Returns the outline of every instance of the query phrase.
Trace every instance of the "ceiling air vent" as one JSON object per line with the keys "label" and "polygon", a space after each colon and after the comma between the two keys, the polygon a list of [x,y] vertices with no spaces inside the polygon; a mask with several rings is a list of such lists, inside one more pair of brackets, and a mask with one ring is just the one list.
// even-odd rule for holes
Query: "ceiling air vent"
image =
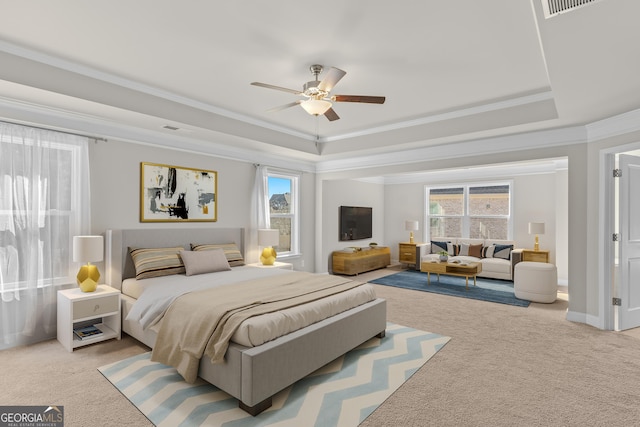
{"label": "ceiling air vent", "polygon": [[545,12],[545,17],[547,18],[561,14],[586,5],[592,3],[599,1],[600,0],[542,0],[542,4]]}

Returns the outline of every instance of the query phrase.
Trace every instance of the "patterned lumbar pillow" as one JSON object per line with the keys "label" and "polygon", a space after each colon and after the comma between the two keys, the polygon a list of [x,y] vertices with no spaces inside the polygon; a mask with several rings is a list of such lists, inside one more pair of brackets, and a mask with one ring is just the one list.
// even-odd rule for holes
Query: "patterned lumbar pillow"
{"label": "patterned lumbar pillow", "polygon": [[136,269],[136,279],[141,279],[185,273],[185,268],[179,253],[184,247],[170,247],[168,248],[134,248],[129,250]]}
{"label": "patterned lumbar pillow", "polygon": [[193,244],[192,242],[191,247],[192,251],[203,251],[219,249],[223,250],[228,262],[231,267],[237,266],[241,266],[245,264],[242,254],[235,243],[215,244]]}

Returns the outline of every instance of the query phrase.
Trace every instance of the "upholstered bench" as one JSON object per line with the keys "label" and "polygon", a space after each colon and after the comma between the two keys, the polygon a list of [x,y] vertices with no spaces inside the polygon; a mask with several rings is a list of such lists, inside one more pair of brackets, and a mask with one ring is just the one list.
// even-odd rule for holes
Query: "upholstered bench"
{"label": "upholstered bench", "polygon": [[516,298],[543,303],[554,303],[557,297],[557,269],[555,265],[549,263],[533,262],[521,262],[515,265],[514,282],[514,293]]}

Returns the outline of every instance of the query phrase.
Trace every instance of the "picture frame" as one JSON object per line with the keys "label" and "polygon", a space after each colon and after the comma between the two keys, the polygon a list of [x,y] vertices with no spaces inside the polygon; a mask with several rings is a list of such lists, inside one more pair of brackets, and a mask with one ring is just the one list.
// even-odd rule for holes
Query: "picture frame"
{"label": "picture frame", "polygon": [[217,185],[218,179],[216,171],[153,163],[141,162],[140,179],[140,222],[217,222]]}

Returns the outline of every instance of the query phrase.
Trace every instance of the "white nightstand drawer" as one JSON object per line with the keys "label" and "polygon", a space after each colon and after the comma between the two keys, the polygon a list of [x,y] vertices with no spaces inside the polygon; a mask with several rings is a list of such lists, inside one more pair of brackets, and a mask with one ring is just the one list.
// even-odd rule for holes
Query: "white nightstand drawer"
{"label": "white nightstand drawer", "polygon": [[103,315],[109,313],[113,313],[119,310],[119,295],[110,295],[112,296],[75,301],[73,305],[73,321],[81,319]]}

